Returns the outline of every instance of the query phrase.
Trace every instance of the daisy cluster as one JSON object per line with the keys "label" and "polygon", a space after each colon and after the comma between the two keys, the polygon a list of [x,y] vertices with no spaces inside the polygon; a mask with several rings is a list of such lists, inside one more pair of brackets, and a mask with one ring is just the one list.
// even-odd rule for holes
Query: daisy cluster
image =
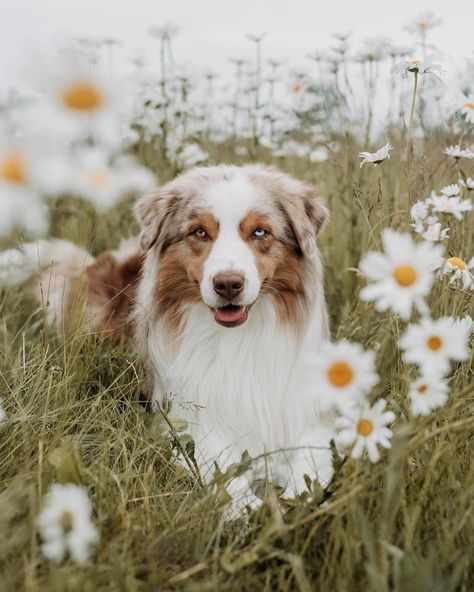
{"label": "daisy cluster", "polygon": [[97,65],[92,65],[81,53],[68,51],[51,60],[40,78],[35,72],[26,80],[30,99],[21,111],[21,117],[14,117],[15,108],[10,117],[0,117],[0,236],[5,235],[18,226],[29,235],[45,235],[49,225],[49,214],[45,198],[69,195],[77,196],[92,203],[99,210],[108,210],[123,197],[150,190],[157,181],[150,171],[140,165],[127,152],[131,131],[129,110],[123,97],[128,93]]}

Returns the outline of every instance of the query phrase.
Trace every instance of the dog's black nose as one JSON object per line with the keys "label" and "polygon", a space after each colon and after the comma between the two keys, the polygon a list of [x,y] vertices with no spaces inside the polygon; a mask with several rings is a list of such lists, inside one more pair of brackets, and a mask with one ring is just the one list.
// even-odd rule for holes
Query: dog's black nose
{"label": "dog's black nose", "polygon": [[226,271],[218,274],[214,277],[213,282],[214,291],[223,298],[229,301],[233,300],[244,290],[244,278],[242,274],[234,271]]}

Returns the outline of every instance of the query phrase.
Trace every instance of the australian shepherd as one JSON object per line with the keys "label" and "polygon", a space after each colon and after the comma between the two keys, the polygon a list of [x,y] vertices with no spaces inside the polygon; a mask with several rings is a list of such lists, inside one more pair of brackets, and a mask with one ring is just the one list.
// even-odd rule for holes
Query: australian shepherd
{"label": "australian shepherd", "polygon": [[219,166],[189,170],[137,203],[136,212],[142,230],[139,238],[94,259],[67,241],[43,241],[25,246],[21,254],[5,253],[2,260],[30,267],[29,282],[39,298],[48,302],[50,313],[62,331],[77,293],[85,295],[87,324],[96,331],[123,331],[132,336],[148,370],[154,404],[169,409],[170,418],[184,421],[195,443],[195,457],[203,480],[212,480],[216,462],[222,471],[240,460],[245,450],[255,460],[248,471],[232,480],[227,487],[232,499],[229,514],[234,515],[247,506],[255,508],[263,502],[253,493],[252,480],[263,477],[281,486],[289,498],[307,489],[304,474],[326,486],[333,474],[329,442],[333,436],[333,419],[320,413],[313,387],[313,361],[323,340],[328,338],[328,325],[317,237],[328,215],[313,188],[273,168],[255,165],[241,166]]}

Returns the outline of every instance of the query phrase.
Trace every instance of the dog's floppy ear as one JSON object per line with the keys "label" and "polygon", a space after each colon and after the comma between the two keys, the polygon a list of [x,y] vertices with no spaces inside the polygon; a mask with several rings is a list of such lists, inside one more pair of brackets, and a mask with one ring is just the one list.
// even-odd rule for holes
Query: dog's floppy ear
{"label": "dog's floppy ear", "polygon": [[313,258],[316,254],[316,238],[322,229],[329,214],[328,210],[322,205],[319,199],[316,195],[316,190],[312,187],[299,183],[299,187],[294,191],[289,192],[284,195],[281,202],[291,228],[297,240],[299,246],[304,255]]}
{"label": "dog's floppy ear", "polygon": [[135,213],[141,228],[140,243],[143,250],[149,250],[154,244],[158,242],[165,246],[167,240],[166,237],[170,232],[171,229],[167,228],[170,222],[176,207],[176,196],[171,192],[165,188],[160,188],[152,194],[145,196],[138,201],[135,207]]}

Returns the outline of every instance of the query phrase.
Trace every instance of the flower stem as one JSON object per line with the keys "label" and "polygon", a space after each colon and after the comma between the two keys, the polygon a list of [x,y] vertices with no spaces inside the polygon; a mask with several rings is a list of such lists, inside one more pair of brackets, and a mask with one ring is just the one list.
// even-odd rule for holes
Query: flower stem
{"label": "flower stem", "polygon": [[413,147],[413,125],[415,106],[417,90],[418,80],[418,73],[416,70],[414,73],[414,86],[411,107],[409,123],[407,146],[407,170],[408,192],[408,212],[410,211],[410,207],[412,203],[412,185],[411,181],[412,173]]}

